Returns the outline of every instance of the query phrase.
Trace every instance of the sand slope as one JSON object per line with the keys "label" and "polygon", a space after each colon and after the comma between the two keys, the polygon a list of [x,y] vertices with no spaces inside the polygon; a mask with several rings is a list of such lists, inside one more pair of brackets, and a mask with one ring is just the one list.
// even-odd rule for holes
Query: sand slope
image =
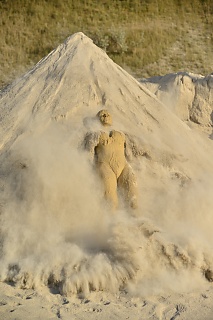
{"label": "sand slope", "polygon": [[[212,141],[193,130],[175,113],[168,107],[170,97],[165,105],[150,91],[118,66],[100,49],[95,46],[90,39],[80,32],[69,38],[40,62],[24,76],[0,92],[0,137],[1,153],[0,157],[1,219],[0,275],[2,291],[0,311],[8,320],[16,314],[16,319],[30,318],[35,306],[40,304],[39,313],[35,311],[35,319],[43,318],[43,308],[47,319],[68,319],[72,314],[75,319],[102,317],[142,319],[187,319],[191,316],[198,320],[201,313],[204,319],[210,319],[212,288],[207,278],[211,280],[211,271],[213,267],[212,240],[212,191],[213,160]],[[103,199],[103,188],[89,156],[84,149],[84,139],[87,132],[96,131],[101,129],[94,115],[102,108],[108,109],[113,117],[113,129],[125,132],[131,153],[130,162],[137,176],[139,192],[139,208],[135,211],[128,211],[120,199],[120,208],[113,214]],[[16,288],[3,282],[11,282]],[[185,98],[181,102],[184,109]],[[33,298],[26,298],[32,294]]]}
{"label": "sand slope", "polygon": [[213,89],[213,73],[207,76],[197,75],[192,73],[182,72],[177,73],[165,75],[165,76],[149,78],[150,79],[141,79],[140,82],[144,85],[151,91],[172,111],[183,120],[186,121],[190,120],[195,123],[205,127],[205,126],[209,127],[212,126],[212,121],[213,99],[212,93]]}

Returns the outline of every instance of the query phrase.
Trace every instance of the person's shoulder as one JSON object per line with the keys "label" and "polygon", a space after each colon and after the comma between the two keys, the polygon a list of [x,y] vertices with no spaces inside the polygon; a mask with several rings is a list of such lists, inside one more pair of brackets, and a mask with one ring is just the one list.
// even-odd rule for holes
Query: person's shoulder
{"label": "person's shoulder", "polygon": [[125,140],[125,134],[123,132],[115,130],[110,131],[113,133],[111,135],[115,137],[115,138],[119,138]]}

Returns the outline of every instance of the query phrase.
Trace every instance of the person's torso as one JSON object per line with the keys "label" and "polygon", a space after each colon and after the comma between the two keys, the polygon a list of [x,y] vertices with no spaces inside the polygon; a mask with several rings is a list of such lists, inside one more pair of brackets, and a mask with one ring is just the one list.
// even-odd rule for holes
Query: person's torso
{"label": "person's torso", "polygon": [[123,169],[126,163],[125,152],[125,136],[122,132],[116,131],[113,130],[108,133],[106,132],[101,132],[99,140],[99,144],[97,145],[95,149],[96,159],[98,163],[105,163],[109,164],[112,169],[116,174],[117,175],[119,175]]}

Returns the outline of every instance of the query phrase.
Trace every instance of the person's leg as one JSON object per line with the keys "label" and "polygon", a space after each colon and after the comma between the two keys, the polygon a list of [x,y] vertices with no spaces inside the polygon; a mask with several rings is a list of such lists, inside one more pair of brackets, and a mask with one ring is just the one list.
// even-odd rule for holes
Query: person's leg
{"label": "person's leg", "polygon": [[117,187],[117,180],[115,175],[111,168],[106,164],[104,163],[100,163],[102,164],[98,164],[98,168],[102,181],[103,181],[105,198],[110,202],[114,210],[115,209],[118,207]]}
{"label": "person's leg", "polygon": [[137,198],[137,184],[135,175],[131,167],[130,167],[127,163],[118,179],[118,185],[121,189],[123,193],[125,201],[126,201],[131,208],[135,209],[138,207]]}

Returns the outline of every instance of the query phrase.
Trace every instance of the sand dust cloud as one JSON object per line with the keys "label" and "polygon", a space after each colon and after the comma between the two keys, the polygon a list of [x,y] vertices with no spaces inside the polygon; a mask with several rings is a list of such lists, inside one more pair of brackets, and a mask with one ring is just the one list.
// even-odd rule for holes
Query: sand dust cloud
{"label": "sand dust cloud", "polygon": [[[55,288],[62,294],[69,295],[76,293],[86,296],[91,291],[103,290],[113,292],[124,289],[133,294],[142,295],[162,292],[168,290],[181,292],[206,285],[213,266],[212,197],[213,179],[211,141],[204,140],[197,132],[193,133],[191,129],[158,101],[155,96],[115,64],[88,39],[81,34],[72,38],[42,61],[28,74],[10,89],[16,98],[11,101],[8,93],[3,94],[4,102],[14,110],[13,120],[9,120],[6,112],[4,120],[5,139],[0,171],[2,193],[1,197],[0,254],[0,281],[9,281],[22,288],[38,288],[43,285]],[[127,209],[121,199],[119,208],[113,213],[103,197],[103,187],[89,155],[84,148],[84,137],[88,130],[99,130],[93,119],[98,110],[104,107],[112,113],[114,121],[114,128],[125,132],[132,155],[130,163],[137,177],[139,192],[139,207],[135,210]],[[49,79],[59,72],[53,87],[45,82],[44,72],[50,72]],[[32,90],[33,79],[42,79],[37,87]],[[88,51],[86,59],[82,54],[85,43]],[[116,92],[109,95],[114,83]],[[31,100],[32,114],[28,109]],[[83,58],[84,66],[79,67]],[[26,111],[28,123],[24,117]],[[69,49],[72,54],[65,53]]]}

